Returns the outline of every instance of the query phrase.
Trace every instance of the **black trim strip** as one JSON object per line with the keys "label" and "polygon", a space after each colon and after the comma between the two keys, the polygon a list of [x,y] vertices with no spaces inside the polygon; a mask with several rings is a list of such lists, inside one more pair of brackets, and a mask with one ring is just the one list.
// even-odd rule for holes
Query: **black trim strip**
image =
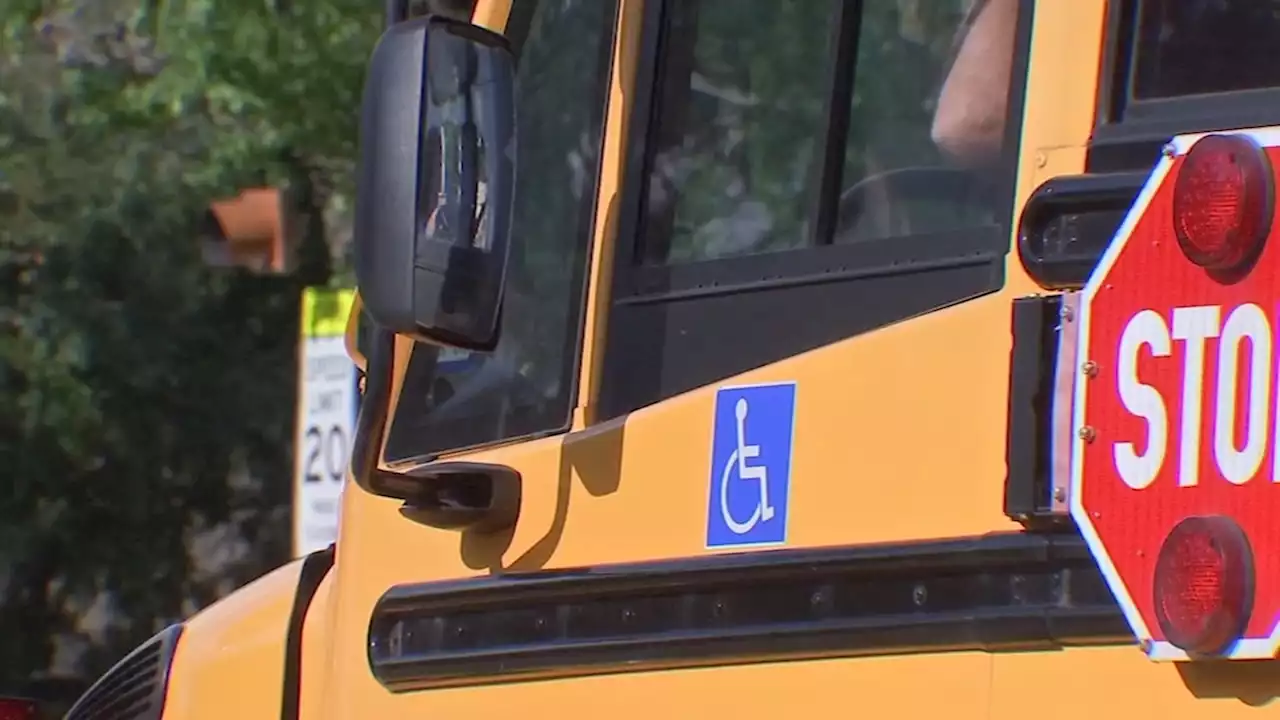
{"label": "black trim strip", "polygon": [[[374,495],[397,498],[402,494],[404,485],[398,482],[395,473],[379,471],[391,400],[395,355],[395,333],[375,326],[372,331],[366,356],[365,387],[358,414],[350,456],[352,476],[357,485]],[[435,354],[424,354],[422,362],[431,364],[415,380],[429,383],[434,375]],[[415,355],[408,361],[413,364]]]}
{"label": "black trim strip", "polygon": [[328,548],[311,553],[305,557],[300,571],[297,588],[287,627],[282,688],[282,703],[280,717],[284,720],[297,720],[300,716],[300,701],[302,669],[302,636],[308,609],[321,582],[333,566],[336,547],[331,544]]}
{"label": "black trim strip", "polygon": [[398,586],[390,589],[375,605],[369,631],[369,661],[374,676],[394,692],[556,677],[783,660],[961,650],[1049,650],[1071,645],[1133,643],[1133,637],[1080,536],[1007,533],[952,540],[749,553]]}
{"label": "black trim strip", "polygon": [[812,229],[809,245],[815,246],[832,244],[838,228],[839,208],[846,157],[845,147],[848,139],[863,11],[861,0],[844,0],[834,12],[831,46],[835,49],[831,64],[831,79],[825,101],[825,130],[816,156],[822,160],[814,164],[817,175],[817,191],[811,202],[810,216]]}

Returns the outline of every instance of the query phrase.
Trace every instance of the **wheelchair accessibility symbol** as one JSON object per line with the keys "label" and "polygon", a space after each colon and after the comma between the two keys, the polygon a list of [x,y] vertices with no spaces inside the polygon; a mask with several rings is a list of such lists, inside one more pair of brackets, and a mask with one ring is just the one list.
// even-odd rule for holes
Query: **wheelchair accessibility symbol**
{"label": "wheelchair accessibility symbol", "polygon": [[796,387],[794,383],[723,388],[716,394],[707,531],[707,547],[714,548],[780,544],[786,541],[788,503],[795,407]]}

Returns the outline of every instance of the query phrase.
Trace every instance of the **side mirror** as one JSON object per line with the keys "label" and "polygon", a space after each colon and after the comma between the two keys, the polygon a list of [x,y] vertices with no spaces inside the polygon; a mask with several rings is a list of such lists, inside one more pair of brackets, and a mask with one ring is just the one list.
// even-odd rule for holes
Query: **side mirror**
{"label": "side mirror", "polygon": [[384,329],[423,341],[475,351],[491,351],[497,344],[510,239],[515,158],[514,61],[505,38],[478,27],[435,15],[395,24],[382,35],[371,58],[362,100],[357,202],[355,212],[355,270],[363,304],[369,318]]}

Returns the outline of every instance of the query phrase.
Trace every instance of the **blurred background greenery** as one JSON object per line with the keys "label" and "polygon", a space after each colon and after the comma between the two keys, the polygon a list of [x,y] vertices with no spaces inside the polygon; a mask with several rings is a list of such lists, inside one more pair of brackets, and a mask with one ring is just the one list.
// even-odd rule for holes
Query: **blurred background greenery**
{"label": "blurred background greenery", "polygon": [[[365,63],[381,27],[383,4],[370,0],[7,0],[0,4],[0,479],[0,692],[19,692],[43,676],[95,677],[150,634],[288,559],[295,360],[299,290],[306,285],[349,285],[346,257],[359,98]],[[210,202],[261,185],[281,188],[286,225],[287,272],[267,274],[206,266],[200,249]]]}
{"label": "blurred background greenery", "polygon": [[[358,108],[365,64],[380,31],[384,3],[372,0],[5,0],[0,5],[0,570],[0,695],[48,678],[94,678],[145,638],[288,559],[298,303],[303,286],[350,286],[349,248]],[[827,92],[831,21],[837,2],[814,0],[723,0],[698,7],[687,96],[688,121],[657,158],[654,182],[667,182],[678,201],[669,253],[660,261],[683,262],[802,245]],[[557,39],[586,37],[606,7],[561,3],[543,7],[548,40],[532,45],[521,76],[522,160],[520,235],[508,292],[520,317],[503,343],[530,346],[525,355],[546,396],[554,396],[571,323],[558,298],[579,302],[568,260],[577,244],[571,228],[600,142],[581,97],[594,48]],[[846,185],[882,170],[939,163],[929,132],[935,98],[969,0],[875,0],[864,4],[846,158]],[[208,266],[209,204],[262,186],[280,189],[285,226],[283,273]],[[750,204],[763,219],[759,247],[736,247],[716,233]],[[464,13],[469,0],[416,0]]]}

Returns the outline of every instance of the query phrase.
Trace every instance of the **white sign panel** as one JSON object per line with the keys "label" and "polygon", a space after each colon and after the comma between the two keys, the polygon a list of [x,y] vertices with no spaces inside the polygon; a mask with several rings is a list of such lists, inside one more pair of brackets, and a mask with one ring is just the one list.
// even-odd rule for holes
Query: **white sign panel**
{"label": "white sign panel", "polygon": [[310,288],[304,293],[301,335],[294,484],[294,556],[299,557],[328,546],[337,540],[341,497],[347,474],[357,406],[357,371],[346,351],[344,333],[354,295],[352,291]]}

